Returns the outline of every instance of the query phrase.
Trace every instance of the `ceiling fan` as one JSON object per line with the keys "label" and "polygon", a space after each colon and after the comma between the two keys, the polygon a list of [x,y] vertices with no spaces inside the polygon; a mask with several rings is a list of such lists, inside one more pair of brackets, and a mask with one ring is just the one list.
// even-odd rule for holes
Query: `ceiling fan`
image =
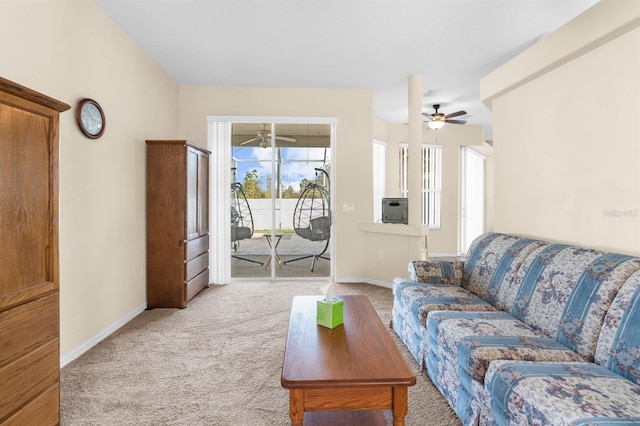
{"label": "ceiling fan", "polygon": [[437,130],[443,127],[445,123],[458,124],[465,124],[467,120],[452,120],[452,118],[461,116],[467,114],[467,112],[462,110],[446,115],[442,113],[438,112],[441,104],[434,104],[433,107],[435,109],[435,113],[431,114],[425,113],[422,114],[428,119],[426,121],[429,128]]}
{"label": "ceiling fan", "polygon": [[[246,145],[255,141],[260,141],[259,146],[263,148],[267,148],[267,147],[271,146],[271,139],[272,135],[267,129],[267,124],[262,124],[263,128],[255,133],[258,136],[243,142],[239,145]],[[297,139],[283,136],[277,136],[276,134],[275,139],[277,140],[291,143],[295,143]]]}

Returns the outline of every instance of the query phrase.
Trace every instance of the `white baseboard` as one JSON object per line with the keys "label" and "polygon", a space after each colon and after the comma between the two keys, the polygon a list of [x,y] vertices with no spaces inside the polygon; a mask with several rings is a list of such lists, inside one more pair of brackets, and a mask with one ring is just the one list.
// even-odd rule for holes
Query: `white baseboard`
{"label": "white baseboard", "polygon": [[374,285],[386,288],[392,289],[392,283],[389,283],[377,280],[368,279],[364,281],[368,283],[369,284]]}
{"label": "white baseboard", "polygon": [[392,283],[383,282],[383,281],[374,280],[366,278],[337,278],[337,277],[333,280],[338,283],[365,283],[379,286],[392,289]]}
{"label": "white baseboard", "polygon": [[428,256],[429,258],[438,257],[457,257],[461,256],[459,254],[451,253],[429,253]]}
{"label": "white baseboard", "polygon": [[72,362],[86,352],[131,320],[144,311],[147,307],[146,303],[141,305],[140,305],[122,317],[105,329],[101,331],[90,339],[74,349],[70,352],[61,357],[60,364],[61,368]]}

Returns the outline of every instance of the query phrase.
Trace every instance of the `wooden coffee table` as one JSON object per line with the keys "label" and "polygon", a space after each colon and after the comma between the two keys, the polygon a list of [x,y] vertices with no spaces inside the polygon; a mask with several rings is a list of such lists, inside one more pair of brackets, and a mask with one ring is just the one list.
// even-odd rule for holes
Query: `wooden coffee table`
{"label": "wooden coffee table", "polygon": [[[408,409],[408,388],[417,382],[414,376],[367,297],[360,295],[337,296],[344,300],[344,324],[332,329],[316,325],[316,302],[323,296],[297,296],[293,299],[287,343],[285,350],[281,381],[283,387],[290,390],[290,416],[293,426],[302,426],[305,411],[313,413],[308,418],[315,424],[336,424],[335,417],[341,415],[332,411],[357,410],[343,413],[350,418],[348,424],[385,424],[381,411],[369,411],[391,409],[393,413],[393,426],[402,426]],[[325,415],[335,420],[323,419]]]}

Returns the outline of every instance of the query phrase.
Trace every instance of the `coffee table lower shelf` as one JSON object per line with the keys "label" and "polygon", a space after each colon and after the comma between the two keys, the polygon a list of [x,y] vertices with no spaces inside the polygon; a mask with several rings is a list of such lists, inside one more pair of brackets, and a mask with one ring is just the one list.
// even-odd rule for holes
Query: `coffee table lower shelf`
{"label": "coffee table lower shelf", "polygon": [[387,426],[386,420],[382,411],[331,411],[327,412],[309,412],[305,413],[303,424],[305,426]]}

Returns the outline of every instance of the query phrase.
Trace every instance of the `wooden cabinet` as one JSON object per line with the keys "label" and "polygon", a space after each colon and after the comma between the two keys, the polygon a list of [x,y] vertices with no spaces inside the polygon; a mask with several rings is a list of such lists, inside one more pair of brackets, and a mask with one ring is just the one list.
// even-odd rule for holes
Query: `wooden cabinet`
{"label": "wooden cabinet", "polygon": [[190,299],[209,284],[209,203],[209,152],[183,140],[147,140],[147,308],[184,308]]}
{"label": "wooden cabinet", "polygon": [[0,245],[2,253],[0,257],[0,425],[58,425],[60,416],[59,401],[60,356],[59,351],[59,265],[58,236],[58,137],[59,113],[68,110],[70,106],[4,79],[0,78]]}

